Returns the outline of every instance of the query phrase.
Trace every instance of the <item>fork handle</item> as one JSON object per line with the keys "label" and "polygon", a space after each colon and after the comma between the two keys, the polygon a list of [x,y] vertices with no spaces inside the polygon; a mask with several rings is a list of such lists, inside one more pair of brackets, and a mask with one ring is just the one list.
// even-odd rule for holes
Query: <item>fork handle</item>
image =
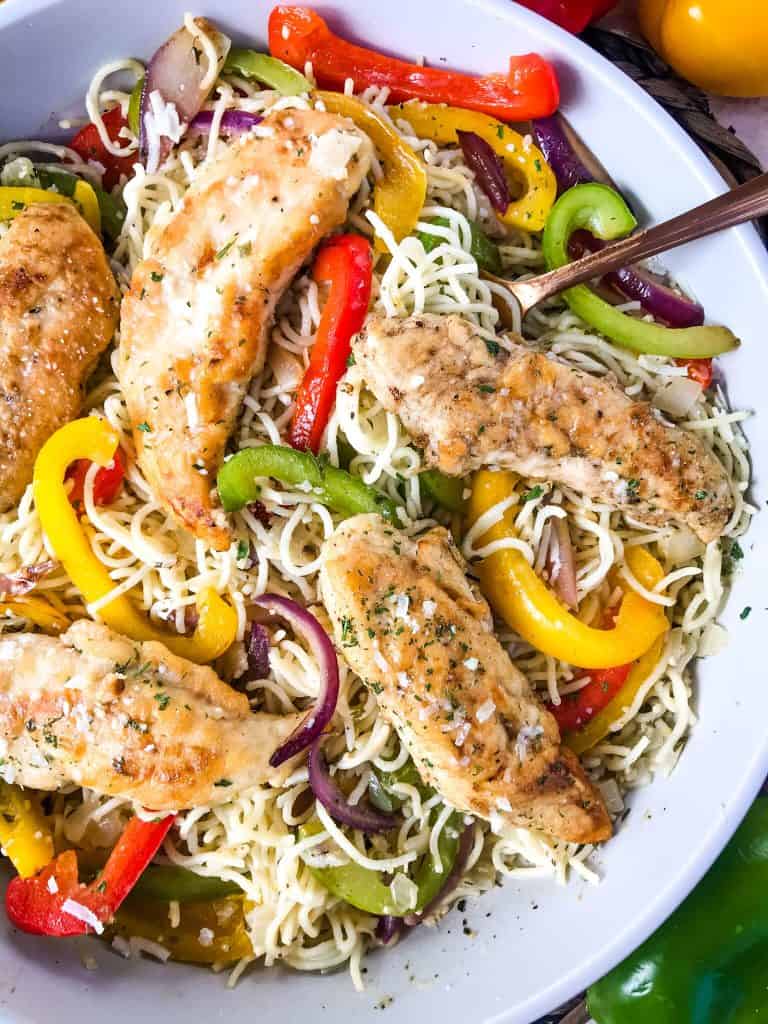
{"label": "fork handle", "polygon": [[567,288],[684,244],[768,213],[768,171],[739,186],[661,224],[644,229],[587,256],[526,282],[520,282],[512,289],[526,310],[546,298]]}

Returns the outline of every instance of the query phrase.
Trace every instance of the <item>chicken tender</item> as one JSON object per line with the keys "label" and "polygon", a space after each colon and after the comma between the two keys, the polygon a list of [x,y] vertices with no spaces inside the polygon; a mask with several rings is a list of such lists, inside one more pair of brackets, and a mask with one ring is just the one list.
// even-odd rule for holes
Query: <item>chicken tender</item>
{"label": "chicken tender", "polygon": [[152,255],[137,266],[122,309],[120,378],[133,428],[139,463],[158,501],[187,529],[214,549],[226,549],[230,542],[230,527],[213,491],[217,471],[249,381],[263,366],[275,305],[297,271],[323,237],[345,222],[349,202],[371,165],[371,141],[347,119],[319,111],[288,109],[268,116],[255,131],[234,144],[195,179],[177,212],[152,240]]}
{"label": "chicken tender", "polygon": [[455,808],[488,819],[497,815],[513,826],[539,829],[552,836],[574,842],[596,842],[610,838],[611,825],[601,797],[585,775],[575,754],[562,746],[555,718],[541,706],[524,676],[515,667],[493,634],[492,618],[487,603],[466,578],[462,561],[446,530],[436,527],[417,539],[410,538],[375,515],[360,515],[344,521],[324,544],[321,583],[323,598],[333,623],[338,649],[377,697],[382,714],[397,730],[422,776]]}
{"label": "chicken tender", "polygon": [[242,788],[283,779],[292,768],[270,769],[269,756],[300,722],[301,714],[276,715],[250,712],[247,698],[221,681],[212,670],[177,657],[157,642],[134,643],[97,622],[78,620],[59,639],[31,633],[0,638],[0,749],[4,760],[1,773],[5,780],[40,790],[56,790],[75,782],[101,793],[133,799],[145,807],[161,811],[178,810],[227,801]]}
{"label": "chicken tender", "polygon": [[648,403],[629,398],[614,380],[572,368],[528,347],[518,338],[511,353],[485,343],[470,323],[458,316],[421,315],[403,319],[371,318],[353,346],[357,366],[368,387],[388,410],[397,413],[417,444],[424,449],[428,464],[456,477],[485,466],[514,470],[525,477],[558,482],[654,525],[665,524],[671,517],[689,526],[704,543],[720,537],[733,511],[733,499],[726,471],[715,456],[695,434],[667,423]]}
{"label": "chicken tender", "polygon": [[0,463],[0,512],[17,504],[31,480],[36,456],[47,439],[60,427],[80,414],[84,383],[113,336],[118,316],[119,293],[101,242],[74,206],[62,204],[34,204],[16,216],[0,241]]}

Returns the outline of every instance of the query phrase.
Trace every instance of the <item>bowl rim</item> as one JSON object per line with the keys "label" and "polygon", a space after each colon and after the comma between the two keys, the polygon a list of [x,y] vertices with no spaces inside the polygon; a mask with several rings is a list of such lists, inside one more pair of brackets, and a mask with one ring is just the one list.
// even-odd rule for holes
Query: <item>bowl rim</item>
{"label": "bowl rim", "polygon": [[[640,945],[676,908],[704,875],[730,838],[750,806],[768,774],[768,732],[761,748],[756,750],[728,804],[674,876],[668,876],[642,914],[616,933],[612,940],[525,1001],[487,1018],[484,1024],[503,1024],[529,1014],[531,1020],[566,1002],[605,974]],[[554,62],[566,60],[578,68],[587,67],[593,79],[599,79],[610,91],[624,99],[633,114],[637,111],[654,124],[686,164],[688,173],[694,176],[708,195],[713,197],[727,190],[728,185],[704,153],[670,114],[625,73],[581,40],[529,10],[509,0],[451,0],[463,3],[481,14],[510,24],[523,23],[531,37],[536,37],[541,47],[555,52]],[[768,301],[768,252],[755,226],[750,223],[730,229],[754,275],[752,286],[761,288]],[[52,7],[61,6],[67,0],[15,0],[0,8],[0,30]],[[333,0],[320,4],[324,14],[333,12]],[[6,1008],[3,1019],[21,1021]],[[753,478],[755,474],[754,451],[750,449]]]}

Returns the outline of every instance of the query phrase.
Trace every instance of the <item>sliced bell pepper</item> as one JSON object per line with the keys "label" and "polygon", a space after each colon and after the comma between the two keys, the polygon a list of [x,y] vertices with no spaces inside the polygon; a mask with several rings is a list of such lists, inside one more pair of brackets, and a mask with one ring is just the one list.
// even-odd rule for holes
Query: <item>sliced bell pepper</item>
{"label": "sliced bell pepper", "polygon": [[138,898],[163,902],[176,901],[182,903],[193,903],[208,902],[243,893],[241,888],[235,883],[214,877],[202,876],[181,866],[164,864],[150,864],[141,876],[132,890],[132,894]]}
{"label": "sliced bell pepper", "polygon": [[713,380],[713,366],[712,359],[708,358],[704,359],[697,359],[677,360],[678,365],[684,365],[687,369],[687,376],[701,385],[704,390],[708,389],[711,385]]}
{"label": "sliced bell pepper", "polygon": [[246,905],[244,899],[233,897],[204,902],[182,903],[179,909],[180,920],[176,929],[170,926],[168,903],[148,900],[135,890],[119,910],[106,935],[111,938],[118,934],[127,940],[133,937],[141,937],[156,942],[169,951],[174,961],[201,964],[225,963],[253,956],[252,945],[247,932],[244,912]]}
{"label": "sliced bell pepper", "polygon": [[154,821],[144,821],[134,816],[127,825],[103,869],[92,883],[87,886],[79,882],[77,854],[74,850],[67,850],[52,861],[38,874],[30,878],[14,877],[6,890],[6,910],[11,924],[27,933],[58,937],[99,933],[112,918],[160,847],[174,820],[173,814]]}
{"label": "sliced bell pepper", "polygon": [[596,711],[585,724],[578,725],[574,731],[567,722],[562,724],[555,708],[549,708],[557,719],[563,735],[563,742],[578,754],[582,754],[596,745],[610,733],[613,725],[632,703],[638,692],[658,663],[664,648],[665,636],[661,635],[653,644],[633,665],[619,666],[620,672],[616,669],[596,670],[592,673],[592,686],[596,683],[600,685],[599,672],[617,672],[615,677],[618,687],[615,691],[610,685],[602,695],[608,698],[606,702],[594,701]]}
{"label": "sliced bell pepper", "polygon": [[78,179],[71,198],[69,196],[39,188],[20,186],[0,186],[0,221],[12,219],[31,205],[44,204],[74,204],[80,211],[86,221],[98,236],[101,232],[101,219],[97,197],[92,187],[87,183]]}
{"label": "sliced bell pepper", "polygon": [[10,860],[20,876],[30,877],[47,865],[55,855],[51,830],[42,812],[37,794],[0,780],[0,844],[4,853]]}
{"label": "sliced bell pepper", "polygon": [[534,144],[525,141],[521,135],[493,117],[467,109],[416,102],[409,102],[389,109],[393,116],[401,116],[409,122],[417,135],[442,144],[458,144],[458,132],[472,132],[488,143],[502,162],[506,175],[522,194],[511,202],[504,213],[498,215],[503,223],[528,231],[539,231],[543,229],[557,193],[557,180],[541,152]]}
{"label": "sliced bell pepper", "polygon": [[[364,867],[352,861],[342,866],[321,868],[307,865],[314,878],[325,888],[334,895],[360,910],[378,916],[402,917],[412,913],[419,913],[437,897],[443,887],[455,860],[464,826],[462,815],[455,811],[448,819],[440,834],[437,844],[442,870],[437,872],[430,852],[424,853],[413,877],[417,890],[417,898],[415,907],[396,906],[390,886],[383,881],[382,873]],[[318,819],[314,818],[299,828],[299,838],[303,839],[321,832],[324,828]]]}
{"label": "sliced bell pepper", "polygon": [[313,86],[305,76],[278,58],[247,49],[230,49],[222,73],[234,73],[246,78],[253,78],[280,93],[284,95],[294,95],[312,92]]}
{"label": "sliced bell pepper", "polygon": [[[93,481],[93,499],[95,504],[100,506],[111,504],[116,498],[121,488],[125,475],[125,458],[118,446],[111,464],[98,470]],[[67,470],[65,479],[73,481],[68,498],[73,505],[82,505],[84,498],[85,477],[92,463],[88,460],[80,459],[72,463]]]}
{"label": "sliced bell pepper", "polygon": [[[425,167],[417,155],[379,115],[356,98],[339,93],[321,91],[316,94],[323,102],[328,111],[348,117],[369,136],[383,165],[384,175],[374,186],[374,211],[390,230],[398,242],[413,233],[426,199],[427,179]],[[386,244],[377,236],[375,245],[378,251],[386,251]]]}
{"label": "sliced bell pepper", "polygon": [[336,235],[319,249],[313,268],[313,278],[319,285],[328,285],[329,289],[307,369],[298,390],[289,436],[290,444],[297,449],[318,452],[326,425],[335,401],[337,384],[346,370],[352,336],[361,330],[369,306],[372,278],[372,254],[370,244],[359,234]]}
{"label": "sliced bell pepper", "polygon": [[268,31],[270,53],[302,71],[307,62],[311,62],[314,76],[324,87],[342,90],[346,78],[352,78],[357,91],[372,86],[387,87],[394,102],[418,98],[432,103],[443,103],[481,111],[504,120],[519,122],[553,113],[559,102],[559,89],[554,67],[536,53],[510,57],[509,73],[476,77],[447,70],[411,64],[350,43],[333,34],[324,20],[311,8],[279,5],[270,14]]}
{"label": "sliced bell pepper", "polygon": [[[138,153],[133,153],[123,156],[116,156],[109,152],[102,142],[96,126],[91,123],[82,128],[70,142],[70,147],[75,150],[84,162],[94,161],[104,166],[103,183],[107,189],[112,189],[119,181],[121,176],[131,177],[134,164],[139,161]],[[120,138],[120,132],[127,124],[120,107],[116,106],[103,114],[102,118],[108,137],[115,143],[121,146],[126,146],[126,140]]]}
{"label": "sliced bell pepper", "polygon": [[296,485],[308,483],[312,486],[314,499],[347,516],[376,512],[394,524],[398,523],[397,506],[388,496],[347,472],[320,461],[310,452],[301,452],[288,447],[271,445],[263,445],[243,449],[224,463],[218,473],[217,486],[223,508],[228,512],[235,511],[258,499],[260,492],[257,478],[271,477],[287,484]]}
{"label": "sliced bell pepper", "polygon": [[127,120],[128,126],[133,134],[138,139],[140,132],[141,100],[145,78],[143,74],[137,80],[130,95],[129,102]]}
{"label": "sliced bell pepper", "polygon": [[[121,232],[126,213],[125,203],[97,186],[83,182],[94,194],[98,203],[101,232],[112,241],[116,241]],[[58,192],[70,197],[75,197],[76,191],[82,180],[71,172],[55,164],[36,164],[35,173],[43,189],[55,188]],[[88,220],[92,227],[98,222],[93,214]],[[85,203],[80,202],[83,208],[93,208],[90,202]]]}
{"label": "sliced bell pepper", "polygon": [[[562,296],[573,311],[587,323],[618,344],[635,352],[690,359],[715,356],[738,347],[739,341],[728,328],[721,326],[699,326],[684,328],[670,328],[642,320],[622,312],[601,298],[586,285],[580,284],[565,290]],[[568,245],[571,233],[584,228],[599,239],[612,240],[627,234],[636,227],[636,221],[625,201],[615,190],[606,185],[595,182],[575,185],[562,194],[553,207],[547,220],[542,241],[542,248],[547,268],[552,270],[569,263]]]}
{"label": "sliced bell pepper", "polygon": [[440,506],[453,513],[460,513],[464,506],[464,495],[465,483],[462,478],[454,477],[449,477],[437,470],[427,470],[419,474],[419,481],[428,495]]}
{"label": "sliced bell pepper", "polygon": [[768,797],[757,798],[733,838],[699,885],[651,937],[588,991],[588,1009],[596,1024],[762,1024],[768,1013],[768,993],[766,989],[766,965],[768,961]]}
{"label": "sliced bell pepper", "polygon": [[[115,585],[106,568],[95,556],[70,503],[64,480],[68,467],[74,459],[84,458],[103,466],[111,464],[118,446],[119,436],[107,422],[96,417],[87,417],[67,423],[49,438],[36,458],[33,477],[33,495],[43,530],[56,556],[87,603],[93,603],[111,592]],[[226,651],[235,639],[237,627],[237,613],[209,587],[199,593],[197,603],[199,619],[194,635],[186,637],[159,630],[135,607],[126,595],[116,597],[100,609],[100,618],[115,630],[134,640],[160,642],[177,655],[199,663],[210,662]]]}
{"label": "sliced bell pepper", "polygon": [[561,733],[576,732],[584,727],[621,689],[627,681],[632,667],[632,663],[607,668],[590,670],[589,681],[582,689],[563,697],[560,704],[547,703],[547,709],[555,718]]}
{"label": "sliced bell pepper", "polygon": [[65,631],[71,623],[67,616],[54,607],[47,600],[31,595],[23,596],[0,602],[0,615],[6,609],[11,610],[17,616],[28,619],[47,633],[55,635]]}
{"label": "sliced bell pepper", "polygon": [[[499,276],[503,270],[499,248],[485,233],[475,221],[470,220],[470,254],[476,261],[480,269]],[[421,242],[426,252],[430,252],[445,241],[438,235],[422,231],[417,236]],[[448,219],[443,217],[431,218],[428,223],[445,228],[451,227]]]}
{"label": "sliced bell pepper", "polygon": [[[626,585],[613,629],[600,629],[586,625],[567,610],[554,593],[535,572],[518,549],[506,548],[495,552],[481,561],[478,571],[483,592],[499,615],[527,642],[550,656],[587,669],[609,668],[632,661],[644,654],[669,626],[663,607],[646,600]],[[483,514],[510,495],[518,478],[514,473],[482,470],[475,474],[468,510],[468,520],[471,525]],[[644,548],[632,547],[625,551],[627,565],[642,585],[651,589],[663,576],[663,569]],[[478,542],[484,545],[493,541],[515,536],[514,513],[508,509],[500,521],[491,527]]]}

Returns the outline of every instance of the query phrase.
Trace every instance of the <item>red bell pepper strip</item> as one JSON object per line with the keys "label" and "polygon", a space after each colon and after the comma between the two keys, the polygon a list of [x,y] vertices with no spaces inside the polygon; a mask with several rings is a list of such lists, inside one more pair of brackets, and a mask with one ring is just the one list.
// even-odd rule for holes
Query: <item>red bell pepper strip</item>
{"label": "red bell pepper strip", "polygon": [[603,16],[616,5],[617,0],[517,0],[525,7],[537,13],[572,33],[580,33],[587,25]]}
{"label": "red bell pepper strip", "polygon": [[588,674],[591,681],[576,693],[565,695],[560,705],[547,704],[547,708],[555,718],[562,734],[579,730],[610,702],[625,684],[632,667],[632,663],[601,669],[592,669]]}
{"label": "red bell pepper strip", "polygon": [[318,284],[328,284],[330,288],[307,369],[298,390],[295,410],[289,434],[290,443],[295,449],[317,452],[335,400],[337,383],[345,371],[350,353],[351,337],[361,330],[368,309],[372,279],[372,251],[369,242],[359,234],[333,236],[319,251],[313,269],[313,277]]}
{"label": "red bell pepper strip", "polygon": [[[94,503],[99,506],[111,504],[118,495],[125,476],[125,458],[119,446],[115,452],[111,465],[99,469],[96,474],[93,486],[93,495]],[[92,464],[90,460],[80,459],[72,463],[66,474],[66,479],[74,481],[69,494],[69,500],[74,505],[83,504],[85,479],[87,472]]]}
{"label": "red bell pepper strip", "polygon": [[[70,147],[76,151],[83,161],[94,160],[104,166],[103,183],[106,189],[112,189],[119,181],[122,174],[129,178],[132,174],[134,164],[140,160],[137,152],[121,157],[113,155],[105,147],[94,124],[90,123],[81,129],[70,142]],[[121,108],[117,106],[109,110],[102,115],[107,134],[112,141],[121,146],[126,146],[126,140],[119,137],[120,130],[127,125],[127,120],[122,116]]]}
{"label": "red bell pepper strip", "polygon": [[149,822],[135,817],[130,820],[101,872],[90,885],[79,883],[77,855],[74,850],[64,851],[36,876],[24,878],[17,876],[8,884],[5,901],[8,918],[15,927],[31,934],[62,937],[100,932],[112,919],[120,906],[156,853],[173,823],[174,814]]}
{"label": "red bell pepper strip", "polygon": [[346,79],[351,78],[358,90],[371,86],[389,87],[390,101],[395,103],[416,99],[479,111],[504,121],[519,122],[550,115],[556,110],[559,102],[559,87],[554,69],[544,58],[534,53],[510,57],[509,73],[476,77],[443,69],[422,67],[350,43],[333,34],[323,19],[310,8],[281,5],[272,10],[269,20],[269,45],[271,54],[301,71],[311,61],[314,76],[322,87],[342,91]]}
{"label": "red bell pepper strip", "polygon": [[676,360],[677,365],[683,366],[687,366],[687,376],[701,385],[706,390],[711,386],[713,378],[713,363],[711,358],[702,358],[700,359],[680,359]]}

